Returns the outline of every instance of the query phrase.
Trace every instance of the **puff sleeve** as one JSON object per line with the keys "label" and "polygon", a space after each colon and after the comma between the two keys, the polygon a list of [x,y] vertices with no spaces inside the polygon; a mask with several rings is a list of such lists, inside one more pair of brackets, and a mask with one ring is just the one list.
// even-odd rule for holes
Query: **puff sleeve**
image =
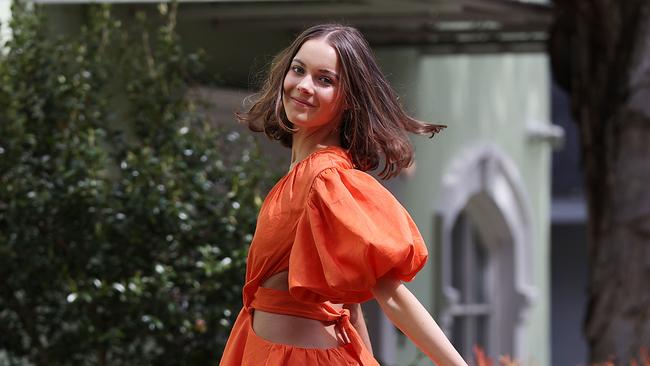
{"label": "puff sleeve", "polygon": [[427,248],[412,218],[399,202],[373,177],[359,170],[330,168],[323,171],[315,178],[308,195],[306,207],[297,224],[295,240],[290,253],[289,266],[289,291],[293,297],[305,302],[319,302],[330,301],[336,303],[362,302],[372,298],[371,289],[379,278],[390,273],[402,281],[411,281],[427,261]]}

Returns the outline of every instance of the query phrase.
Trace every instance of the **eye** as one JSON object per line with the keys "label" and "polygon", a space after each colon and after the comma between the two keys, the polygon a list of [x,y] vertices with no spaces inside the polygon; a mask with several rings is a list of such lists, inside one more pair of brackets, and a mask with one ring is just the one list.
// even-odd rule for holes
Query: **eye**
{"label": "eye", "polygon": [[332,78],[325,76],[321,76],[318,80],[325,84],[330,85],[334,84],[334,80]]}
{"label": "eye", "polygon": [[304,73],[304,69],[301,66],[297,65],[293,65],[292,67],[291,65],[291,70],[296,73],[298,74],[302,74]]}

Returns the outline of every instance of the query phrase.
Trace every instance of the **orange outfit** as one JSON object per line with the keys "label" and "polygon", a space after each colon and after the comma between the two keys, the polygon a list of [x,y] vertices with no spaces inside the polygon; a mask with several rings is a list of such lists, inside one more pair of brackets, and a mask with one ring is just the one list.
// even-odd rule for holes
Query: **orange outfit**
{"label": "orange outfit", "polygon": [[[425,264],[427,257],[426,246],[416,226],[407,212],[391,194],[371,176],[354,168],[350,157],[344,148],[332,146],[316,151],[298,163],[269,192],[259,212],[256,230],[248,255],[246,281],[243,291],[243,307],[236,320],[220,362],[220,366],[259,365],[275,366],[286,365],[378,365],[349,321],[349,311],[335,309],[331,303],[360,303],[372,298],[371,289],[379,278],[390,273],[402,281],[410,281]],[[304,317],[343,327],[351,342],[335,348],[305,348],[269,342],[256,335],[252,328],[252,314],[254,309],[270,312]],[[288,270],[289,292],[259,287],[268,277]]]}

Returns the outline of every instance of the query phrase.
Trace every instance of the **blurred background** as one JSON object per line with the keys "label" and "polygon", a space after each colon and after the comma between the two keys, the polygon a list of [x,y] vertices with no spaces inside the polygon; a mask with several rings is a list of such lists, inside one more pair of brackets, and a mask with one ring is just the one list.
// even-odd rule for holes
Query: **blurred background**
{"label": "blurred background", "polygon": [[[409,112],[421,120],[449,125],[436,138],[413,137],[417,162],[397,178],[382,182],[411,213],[429,247],[429,263],[409,285],[466,359],[474,364],[477,345],[497,364],[500,355],[509,355],[523,365],[584,365],[607,360],[625,365],[650,345],[650,183],[650,93],[650,34],[648,1],[398,0],[201,0],[158,3],[154,1],[0,0],[0,365],[217,365],[234,318],[240,309],[247,248],[254,231],[257,212],[271,185],[288,170],[290,151],[236,123],[233,113],[245,109],[245,100],[259,89],[273,56],[308,25],[337,21],[359,28],[368,39],[383,70]],[[381,312],[374,300],[363,304],[377,358],[384,365],[424,365],[430,363]]]}

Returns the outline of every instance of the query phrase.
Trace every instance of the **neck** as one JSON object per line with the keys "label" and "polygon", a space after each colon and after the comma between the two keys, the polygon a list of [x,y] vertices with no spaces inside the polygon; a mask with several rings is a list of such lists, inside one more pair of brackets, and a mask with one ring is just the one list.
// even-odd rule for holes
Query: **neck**
{"label": "neck", "polygon": [[292,156],[290,169],[296,164],[304,159],[312,153],[323,148],[330,146],[341,146],[339,132],[331,129],[321,128],[313,131],[307,130],[300,130],[294,133],[292,137]]}

